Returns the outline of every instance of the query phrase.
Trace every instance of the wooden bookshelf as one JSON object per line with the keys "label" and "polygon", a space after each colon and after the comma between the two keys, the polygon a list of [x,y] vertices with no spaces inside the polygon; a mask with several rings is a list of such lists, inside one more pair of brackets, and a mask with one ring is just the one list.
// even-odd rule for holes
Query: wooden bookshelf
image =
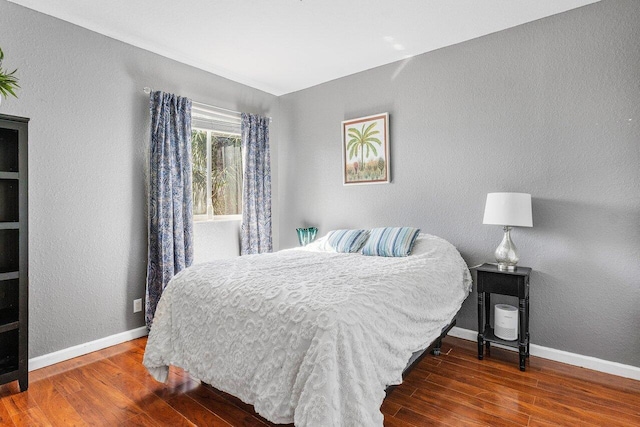
{"label": "wooden bookshelf", "polygon": [[28,194],[27,188],[28,168],[27,153],[28,119],[0,114],[0,384],[18,380],[21,392],[28,388]]}

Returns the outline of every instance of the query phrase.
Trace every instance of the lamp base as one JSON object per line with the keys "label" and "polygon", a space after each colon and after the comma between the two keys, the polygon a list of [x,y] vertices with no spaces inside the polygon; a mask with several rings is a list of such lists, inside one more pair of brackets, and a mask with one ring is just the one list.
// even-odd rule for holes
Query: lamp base
{"label": "lamp base", "polygon": [[494,254],[500,271],[515,271],[519,258],[516,247],[511,239],[510,235],[511,227],[505,225],[503,229],[504,233],[503,239]]}
{"label": "lamp base", "polygon": [[498,265],[497,266],[499,271],[510,271],[512,272],[517,270],[517,266],[515,265],[506,264],[502,263],[498,263]]}

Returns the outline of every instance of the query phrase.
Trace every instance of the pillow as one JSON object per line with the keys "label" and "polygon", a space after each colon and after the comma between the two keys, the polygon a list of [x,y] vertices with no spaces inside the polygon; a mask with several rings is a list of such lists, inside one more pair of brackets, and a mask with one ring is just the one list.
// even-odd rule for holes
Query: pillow
{"label": "pillow", "polygon": [[372,230],[370,236],[362,250],[363,255],[393,257],[402,257],[410,255],[412,248],[419,233],[420,229],[409,227],[386,227],[384,228],[376,228]]}
{"label": "pillow", "polygon": [[411,250],[411,256],[423,254],[427,253],[432,250],[435,246],[434,247],[434,242],[440,239],[436,237],[428,234],[420,233],[416,238],[413,246]]}
{"label": "pillow", "polygon": [[335,252],[334,249],[329,246],[327,240],[328,234],[327,234],[304,246],[299,246],[295,249],[302,249],[314,252]]}
{"label": "pillow", "polygon": [[327,237],[327,242],[336,252],[347,253],[351,253],[358,252],[369,236],[369,230],[346,230],[335,230],[330,232]]}

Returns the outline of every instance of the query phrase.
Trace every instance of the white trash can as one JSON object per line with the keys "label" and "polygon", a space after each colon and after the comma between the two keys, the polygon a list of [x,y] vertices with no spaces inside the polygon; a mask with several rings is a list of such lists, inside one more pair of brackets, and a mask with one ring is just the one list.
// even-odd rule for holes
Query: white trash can
{"label": "white trash can", "polygon": [[518,339],[518,309],[513,306],[505,304],[496,304],[494,309],[495,309],[494,315],[495,325],[494,332],[495,336],[504,340],[511,341]]}

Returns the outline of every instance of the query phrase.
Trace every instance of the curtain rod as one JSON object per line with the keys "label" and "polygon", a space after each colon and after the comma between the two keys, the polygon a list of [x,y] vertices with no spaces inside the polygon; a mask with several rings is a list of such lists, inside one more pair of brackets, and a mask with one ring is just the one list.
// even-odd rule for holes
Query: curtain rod
{"label": "curtain rod", "polygon": [[[201,103],[196,101],[192,101],[192,104],[202,107],[206,108],[210,108],[227,112],[237,115],[241,114],[241,112],[221,107],[215,106],[209,104]],[[149,94],[151,94],[152,90],[152,89],[148,87],[144,87],[143,89],[144,93]],[[272,118],[268,117],[269,121],[272,122]]]}

